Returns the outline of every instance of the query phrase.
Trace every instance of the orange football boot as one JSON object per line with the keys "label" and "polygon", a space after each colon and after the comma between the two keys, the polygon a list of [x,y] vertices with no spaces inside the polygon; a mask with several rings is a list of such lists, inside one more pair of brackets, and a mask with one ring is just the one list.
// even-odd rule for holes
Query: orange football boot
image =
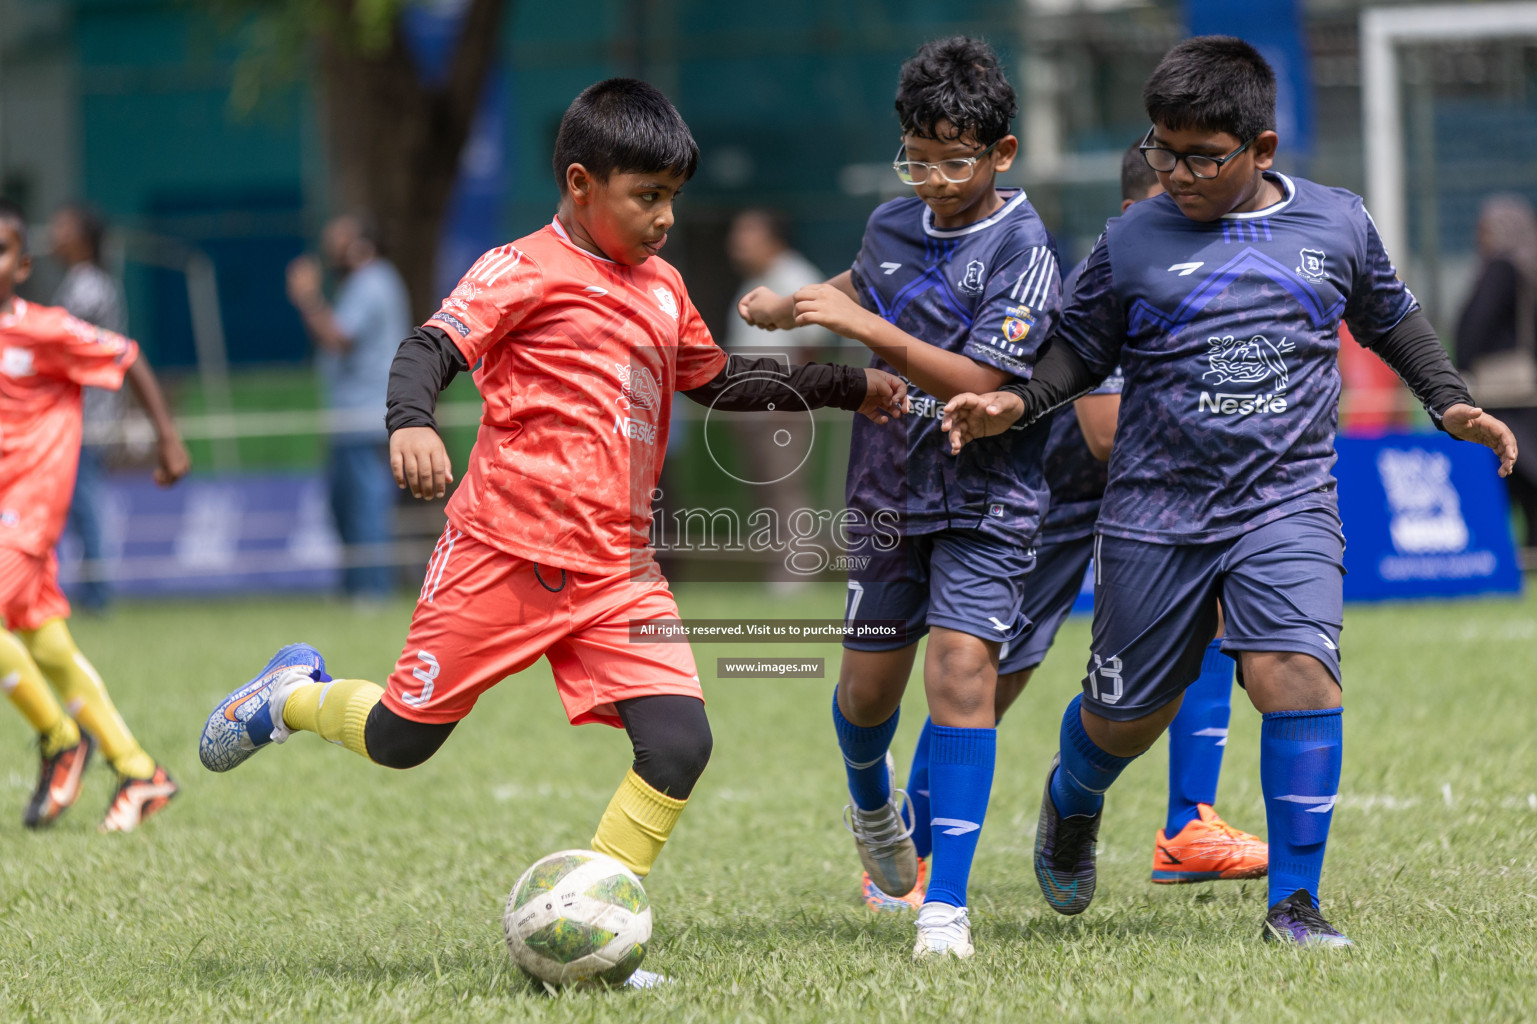
{"label": "orange football boot", "polygon": [[912,890],[904,896],[897,897],[891,896],[879,889],[873,882],[867,872],[862,876],[862,894],[865,904],[870,910],[878,912],[915,912],[920,909],[925,899],[928,873],[928,861],[921,858],[917,862],[917,881]]}
{"label": "orange football boot", "polygon": [[1266,876],[1268,869],[1268,847],[1265,842],[1226,823],[1210,805],[1199,804],[1197,818],[1191,820],[1171,841],[1161,828],[1156,837],[1151,881],[1161,884],[1193,883],[1223,879],[1252,879]]}

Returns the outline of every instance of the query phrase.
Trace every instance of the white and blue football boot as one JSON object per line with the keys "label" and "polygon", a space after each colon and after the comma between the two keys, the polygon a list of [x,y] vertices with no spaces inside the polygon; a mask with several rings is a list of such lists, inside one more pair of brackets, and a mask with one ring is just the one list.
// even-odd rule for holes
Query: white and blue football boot
{"label": "white and blue football boot", "polygon": [[281,648],[257,676],[228,695],[212,712],[206,722],[199,742],[199,756],[204,766],[215,773],[231,770],[268,745],[285,741],[291,732],[281,721],[281,709],[288,695],[296,686],[317,681],[330,682],[322,655],[308,644],[296,643]]}

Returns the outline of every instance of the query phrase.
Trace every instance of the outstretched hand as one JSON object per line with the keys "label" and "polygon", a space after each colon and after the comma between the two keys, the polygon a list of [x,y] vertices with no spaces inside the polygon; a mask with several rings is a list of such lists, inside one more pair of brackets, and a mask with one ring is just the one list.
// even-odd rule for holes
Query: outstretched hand
{"label": "outstretched hand", "polygon": [[1459,402],[1448,408],[1442,416],[1443,425],[1449,434],[1460,439],[1482,444],[1491,449],[1500,459],[1499,475],[1503,477],[1510,476],[1518,454],[1517,445],[1514,435],[1505,423],[1480,409]]}
{"label": "outstretched hand", "polygon": [[848,294],[831,283],[807,285],[793,295],[793,322],[795,326],[817,325],[849,339],[861,340],[861,326],[868,326],[872,320],[879,322],[880,318],[863,307]]}
{"label": "outstretched hand", "polygon": [[957,454],[970,441],[999,434],[1009,429],[1024,414],[1024,402],[1019,396],[1009,392],[995,392],[979,395],[967,392],[953,396],[944,408],[941,428],[948,436],[952,454]]}
{"label": "outstretched hand", "polygon": [[391,469],[398,487],[409,490],[414,497],[422,499],[443,498],[448,484],[454,482],[450,461],[441,437],[432,427],[404,427],[393,431],[389,444]]}
{"label": "outstretched hand", "polygon": [[910,399],[907,394],[905,383],[899,376],[874,368],[865,368],[867,388],[866,396],[858,411],[878,424],[884,424],[910,410]]}

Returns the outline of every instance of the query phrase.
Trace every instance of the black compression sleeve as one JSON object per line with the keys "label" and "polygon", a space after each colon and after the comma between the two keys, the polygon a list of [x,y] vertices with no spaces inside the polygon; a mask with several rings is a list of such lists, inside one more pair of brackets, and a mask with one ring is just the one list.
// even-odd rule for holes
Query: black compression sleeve
{"label": "black compression sleeve", "polygon": [[858,410],[868,392],[864,369],[837,364],[810,363],[789,366],[781,359],[772,356],[754,359],[731,353],[725,366],[710,382],[682,393],[699,404],[727,411],[759,411],[803,403],[809,408],[833,407],[853,411]]}
{"label": "black compression sleeve", "polygon": [[441,330],[431,327],[418,327],[401,343],[393,360],[389,376],[387,393],[386,426],[391,433],[404,427],[428,426],[436,429],[434,413],[438,395],[453,379],[456,374],[469,368],[464,356]]}
{"label": "black compression sleeve", "polygon": [[1433,327],[1420,309],[1416,307],[1393,328],[1368,347],[1395,371],[1425,408],[1438,428],[1444,429],[1441,417],[1449,407],[1459,403],[1475,405],[1465,383],[1453,366]]}
{"label": "black compression sleeve", "polygon": [[1024,413],[1011,429],[1025,429],[1055,410],[1068,404],[1097,386],[1108,374],[1096,374],[1070,346],[1054,341],[1035,364],[1032,377],[1028,381],[1014,380],[998,390],[1020,395],[1025,405]]}

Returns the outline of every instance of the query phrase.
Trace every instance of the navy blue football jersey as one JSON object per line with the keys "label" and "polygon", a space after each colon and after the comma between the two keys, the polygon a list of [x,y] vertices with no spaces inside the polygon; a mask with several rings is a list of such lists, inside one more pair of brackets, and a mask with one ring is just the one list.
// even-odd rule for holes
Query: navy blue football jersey
{"label": "navy blue football jersey", "polygon": [[1120,422],[1097,528],[1110,536],[1164,543],[1201,543],[1227,539],[1304,508],[1335,508],[1334,443],[1339,393],[1338,326],[1343,317],[1356,338],[1369,347],[1417,305],[1402,284],[1358,195],[1272,172],[1284,198],[1264,209],[1202,223],[1185,217],[1171,198],[1162,195],[1134,205],[1107,225],[1064,312],[1058,334],[1099,374],[1120,366],[1125,377]]}
{"label": "navy blue football jersey", "polygon": [[[930,209],[916,195],[884,203],[871,214],[851,276],[862,305],[920,340],[1028,379],[1041,346],[1054,328],[1060,304],[1061,284],[1054,243],[1023,191],[999,190],[1006,204],[989,218],[958,229],[936,229]],[[848,508],[859,514],[849,532],[869,532],[868,525],[877,514],[890,530],[915,535],[956,527],[975,528],[1028,541],[1035,536],[1046,501],[1042,465],[1045,431],[1016,431],[968,445],[954,457],[939,427],[944,403],[909,384],[912,413],[882,426],[860,416],[854,420],[846,493]],[[873,356],[870,365],[894,372],[883,360]]]}

